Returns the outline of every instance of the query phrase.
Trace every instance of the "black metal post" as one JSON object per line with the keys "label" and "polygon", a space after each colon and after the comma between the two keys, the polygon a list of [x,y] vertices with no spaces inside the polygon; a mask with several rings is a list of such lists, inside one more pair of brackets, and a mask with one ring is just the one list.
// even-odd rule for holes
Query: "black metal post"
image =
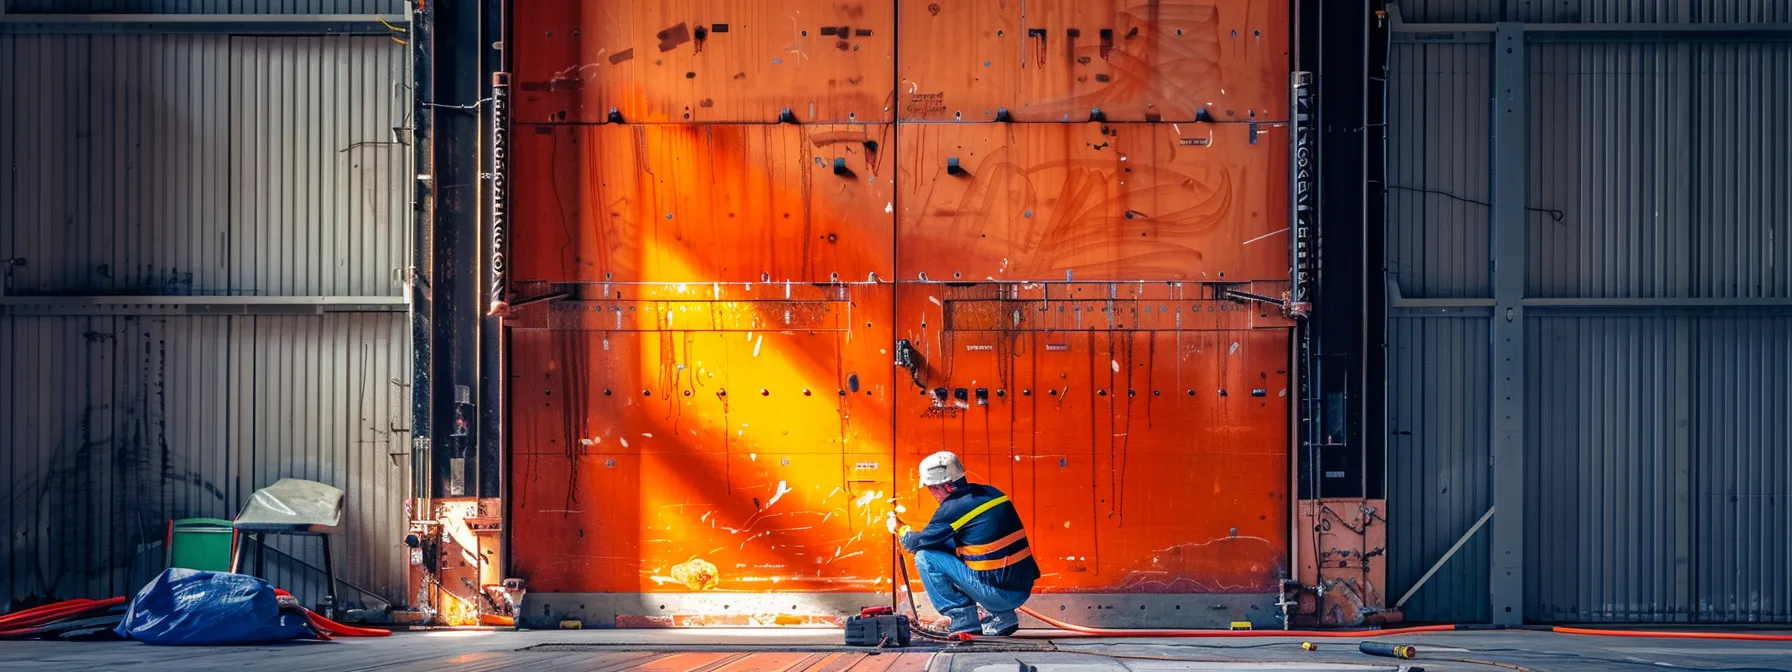
{"label": "black metal post", "polygon": [[411,54],[413,109],[411,116],[413,159],[415,176],[412,203],[413,250],[409,278],[412,355],[411,405],[412,451],[412,497],[430,497],[434,495],[434,402],[433,371],[434,363],[433,292],[431,280],[434,266],[434,253],[433,116],[428,104],[433,96],[433,48],[434,2],[412,7],[412,20],[408,37]]}
{"label": "black metal post", "polygon": [[509,152],[509,69],[506,3],[502,0],[484,0],[481,9],[481,31],[480,50],[484,82],[489,82],[490,105],[485,107],[487,138],[482,151],[486,186],[485,219],[481,244],[486,260],[487,309],[479,324],[478,395],[479,424],[478,497],[499,497],[502,489],[504,359],[503,355],[503,317],[507,304],[508,201],[506,188]]}
{"label": "black metal post", "polygon": [[1368,230],[1381,227],[1380,219],[1371,219],[1366,193],[1369,189],[1365,130],[1368,124],[1367,83],[1371,13],[1366,3],[1304,2],[1299,16],[1300,32],[1296,70],[1313,71],[1317,99],[1309,115],[1317,140],[1313,153],[1315,204],[1300,271],[1312,309],[1299,334],[1302,372],[1300,473],[1304,476],[1300,497],[1363,497],[1380,494],[1381,478],[1376,478],[1372,489],[1367,464],[1382,462],[1383,441],[1367,441],[1366,398],[1382,375],[1370,372],[1365,344],[1373,342],[1366,324],[1365,274],[1370,267]]}
{"label": "black metal post", "polygon": [[433,346],[436,458],[434,467],[435,491],[439,497],[473,495],[480,491],[478,424],[474,392],[478,387],[478,337],[483,293],[478,283],[481,269],[479,218],[483,196],[479,152],[484,126],[480,112],[485,106],[480,50],[481,20],[478,2],[429,2],[434,12],[434,98],[428,105],[434,121],[433,152],[434,185]]}

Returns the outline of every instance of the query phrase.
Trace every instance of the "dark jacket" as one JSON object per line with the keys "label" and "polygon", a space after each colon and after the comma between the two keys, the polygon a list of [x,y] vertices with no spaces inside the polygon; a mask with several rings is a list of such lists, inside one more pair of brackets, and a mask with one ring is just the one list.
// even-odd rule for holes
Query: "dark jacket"
{"label": "dark jacket", "polygon": [[908,551],[935,550],[955,553],[972,569],[982,583],[1006,590],[1030,591],[1040,572],[1016,508],[1004,493],[991,486],[961,481],[956,490],[942,502],[927,526],[902,536],[901,543]]}

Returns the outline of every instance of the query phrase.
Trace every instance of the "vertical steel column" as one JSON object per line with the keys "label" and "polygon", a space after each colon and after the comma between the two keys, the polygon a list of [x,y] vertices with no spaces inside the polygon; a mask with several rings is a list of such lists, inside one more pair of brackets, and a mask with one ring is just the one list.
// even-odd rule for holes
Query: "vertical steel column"
{"label": "vertical steel column", "polygon": [[407,280],[409,285],[412,360],[411,401],[412,458],[412,498],[433,497],[433,361],[433,305],[431,283],[433,265],[434,227],[432,169],[433,142],[431,109],[427,106],[433,95],[433,4],[412,7],[412,18],[408,36],[411,55],[413,108],[411,116],[414,181],[412,200],[413,251]]}
{"label": "vertical steel column", "polygon": [[483,122],[485,80],[481,78],[480,17],[477,3],[427,2],[433,14],[434,97],[428,104],[433,123],[434,226],[432,285],[434,304],[433,336],[434,456],[435,496],[475,496],[480,487],[477,405],[475,394],[479,387],[479,329],[484,293],[481,287],[480,216],[483,206],[479,148],[486,126]]}
{"label": "vertical steel column", "polygon": [[1492,128],[1491,271],[1495,304],[1490,329],[1492,359],[1490,450],[1493,505],[1496,512],[1491,528],[1490,591],[1493,623],[1509,625],[1524,622],[1524,562],[1525,520],[1524,443],[1525,335],[1522,304],[1526,266],[1526,170],[1528,147],[1526,124],[1528,108],[1524,28],[1519,22],[1499,23],[1493,40],[1494,58]]}
{"label": "vertical steel column", "polygon": [[481,38],[479,42],[483,80],[489,82],[489,106],[484,107],[487,135],[482,147],[482,176],[486,185],[484,234],[481,244],[486,259],[487,310],[480,319],[478,330],[478,480],[477,497],[500,497],[503,455],[503,318],[507,307],[508,195],[506,184],[508,161],[510,76],[508,70],[505,4],[502,0],[484,0],[481,7]]}

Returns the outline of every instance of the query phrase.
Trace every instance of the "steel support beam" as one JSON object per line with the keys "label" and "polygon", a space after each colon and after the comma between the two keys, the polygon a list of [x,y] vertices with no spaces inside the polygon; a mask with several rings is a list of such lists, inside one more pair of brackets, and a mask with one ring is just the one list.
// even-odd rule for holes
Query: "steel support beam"
{"label": "steel support beam", "polygon": [[1491,265],[1494,304],[1490,330],[1492,361],[1490,437],[1493,507],[1497,511],[1491,531],[1490,592],[1493,622],[1510,626],[1524,622],[1524,563],[1525,521],[1524,443],[1525,340],[1523,295],[1526,266],[1527,210],[1526,168],[1528,151],[1527,121],[1528,111],[1525,28],[1521,23],[1500,23],[1494,35],[1493,108],[1492,112]]}
{"label": "steel support beam", "polygon": [[427,115],[432,118],[431,155],[433,234],[431,255],[434,423],[434,496],[476,496],[481,492],[479,426],[479,326],[485,312],[481,282],[483,264],[480,221],[484,200],[479,151],[485,127],[483,96],[489,78],[482,78],[481,2],[430,2],[433,90]]}
{"label": "steel support beam", "polygon": [[[1759,311],[1777,313],[1792,307],[1792,297],[1544,297],[1520,299],[1519,304],[1528,309],[1555,312],[1579,312],[1609,310],[1651,310],[1676,311],[1686,314],[1701,310],[1722,309],[1733,312]],[[1389,277],[1386,281],[1387,304],[1391,308],[1408,312],[1453,309],[1486,309],[1496,306],[1497,300],[1493,298],[1465,297],[1417,298],[1405,297],[1395,280]]]}
{"label": "steel support beam", "polygon": [[37,35],[95,35],[192,34],[263,35],[389,35],[408,27],[408,19],[398,15],[345,14],[7,14],[0,17],[0,34]]}
{"label": "steel support beam", "polygon": [[405,312],[408,300],[401,296],[13,296],[0,299],[0,315],[11,316],[156,315],[307,315],[333,313],[378,313]]}
{"label": "steel support beam", "polygon": [[433,283],[435,260],[434,186],[433,177],[434,136],[433,111],[429,106],[434,97],[433,46],[434,8],[437,2],[414,6],[415,19],[412,23],[408,39],[411,59],[414,179],[412,201],[413,251],[410,271],[412,364],[411,399],[412,452],[412,498],[433,497],[435,451],[434,340],[434,296]]}
{"label": "steel support beam", "polygon": [[[1682,21],[1647,23],[1520,23],[1527,42],[1584,43],[1611,42],[1792,42],[1792,23],[1700,23]],[[1492,40],[1498,23],[1406,23],[1397,5],[1390,5],[1387,9],[1395,43],[1486,43]]]}
{"label": "steel support beam", "polygon": [[488,308],[480,313],[476,336],[478,344],[477,372],[478,450],[478,497],[500,497],[503,473],[503,391],[505,387],[502,311],[496,303],[503,300],[506,283],[507,194],[504,188],[508,154],[509,77],[507,64],[508,42],[504,0],[482,0],[479,10],[481,95],[492,103],[481,107],[483,136],[478,150],[482,182],[480,256],[490,263],[481,264],[484,273],[473,273],[480,287],[490,288],[489,297],[474,291],[474,304]]}

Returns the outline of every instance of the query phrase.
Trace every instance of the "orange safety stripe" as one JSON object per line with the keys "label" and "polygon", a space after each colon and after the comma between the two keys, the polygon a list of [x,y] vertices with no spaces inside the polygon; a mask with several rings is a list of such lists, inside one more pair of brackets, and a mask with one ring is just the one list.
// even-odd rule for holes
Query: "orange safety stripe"
{"label": "orange safety stripe", "polygon": [[961,546],[957,550],[958,555],[962,556],[987,554],[1004,548],[1018,541],[1026,538],[1024,528],[993,542],[986,544]]}
{"label": "orange safety stripe", "polygon": [[967,567],[973,570],[986,571],[1004,568],[1017,563],[1031,556],[1032,552],[1030,547],[1006,557],[993,560],[971,561],[966,562]]}

